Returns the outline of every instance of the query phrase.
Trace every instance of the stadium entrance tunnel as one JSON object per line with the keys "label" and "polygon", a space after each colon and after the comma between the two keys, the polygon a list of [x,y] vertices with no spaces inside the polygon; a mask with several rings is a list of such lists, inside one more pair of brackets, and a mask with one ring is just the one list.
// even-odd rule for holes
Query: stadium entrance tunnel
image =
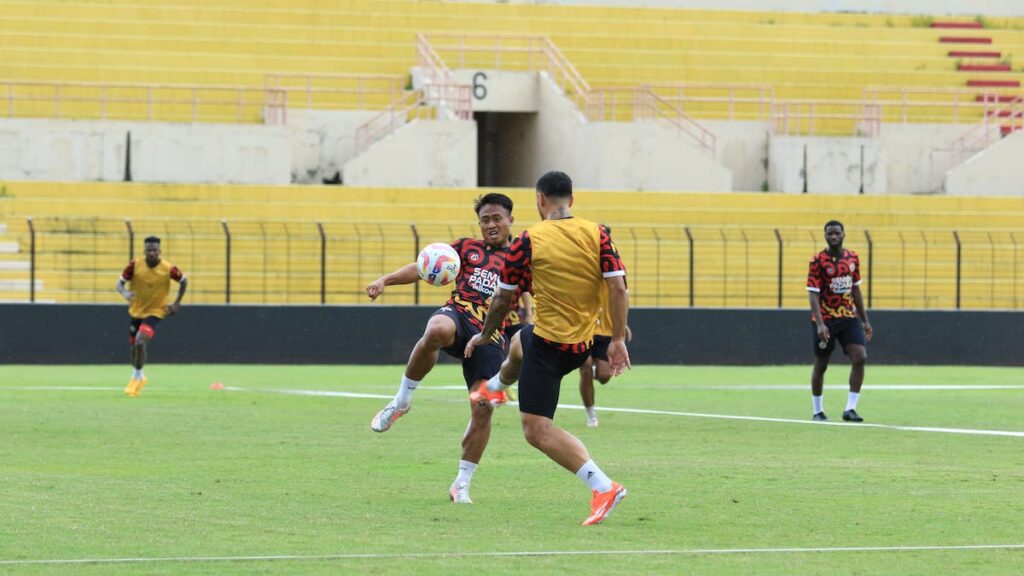
{"label": "stadium entrance tunnel", "polygon": [[536,113],[474,112],[474,118],[477,123],[478,145],[477,164],[477,185],[481,187],[514,187],[533,188],[537,177],[534,173],[532,158],[537,147],[535,135]]}

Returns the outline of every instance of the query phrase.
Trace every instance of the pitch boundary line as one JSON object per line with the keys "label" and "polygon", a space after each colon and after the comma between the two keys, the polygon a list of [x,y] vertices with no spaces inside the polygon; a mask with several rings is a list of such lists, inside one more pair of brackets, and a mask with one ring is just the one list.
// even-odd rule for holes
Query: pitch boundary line
{"label": "pitch boundary line", "polygon": [[[737,415],[702,413],[602,406],[598,409],[602,412],[612,412],[717,419],[796,424],[822,426],[836,426],[848,428],[868,428],[918,432],[1015,437],[1024,438],[1024,431],[1007,431],[894,425],[871,423],[851,423],[828,421],[822,422],[809,420]],[[394,395],[355,393],[332,391],[302,390],[290,390],[281,389],[267,391],[295,395],[361,398],[392,399]],[[585,410],[583,405],[567,404],[558,404],[559,409]],[[509,405],[517,405],[514,401]]]}
{"label": "pitch boundary line", "polygon": [[289,561],[311,561],[369,559],[395,560],[404,559],[424,559],[490,557],[547,557],[570,556],[618,556],[667,555],[690,556],[757,554],[805,554],[879,552],[917,552],[983,550],[1024,550],[1024,544],[983,544],[975,545],[878,546],[783,548],[689,549],[635,550],[588,550],[530,551],[387,553],[363,553],[308,555],[281,555],[165,557],[109,558],[0,560],[0,566],[37,565],[129,564],[170,562],[175,563]]}
{"label": "pitch boundary line", "polygon": [[[1024,438],[1024,431],[1011,431],[896,425],[872,423],[859,423],[853,424],[834,421],[823,422],[799,419],[690,412],[603,406],[599,409],[603,412],[611,412],[729,420],[796,424],[820,426],[836,426],[848,428],[866,428],[918,432]],[[338,397],[368,399],[391,399],[394,395],[335,391],[288,389],[246,389],[227,386],[227,391],[242,391],[265,392],[290,395],[325,397]],[[584,406],[572,404],[558,404],[559,409],[583,410]],[[26,389],[40,389],[37,387],[26,387]],[[81,391],[86,388],[74,388]],[[514,401],[510,405],[517,405]]]}

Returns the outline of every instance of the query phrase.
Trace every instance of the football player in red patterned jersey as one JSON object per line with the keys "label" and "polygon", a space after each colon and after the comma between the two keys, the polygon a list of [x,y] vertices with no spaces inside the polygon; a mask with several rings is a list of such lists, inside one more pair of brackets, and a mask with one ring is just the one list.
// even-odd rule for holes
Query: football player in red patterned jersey
{"label": "football player in red patterned jersey", "polygon": [[815,360],[811,382],[814,420],[822,421],[827,420],[823,407],[823,390],[824,376],[837,340],[851,363],[848,399],[842,420],[861,423],[864,419],[857,413],[856,408],[863,381],[867,356],[867,345],[873,334],[861,292],[861,268],[859,258],[855,252],[843,248],[845,231],[842,223],[832,220],[823,227],[828,248],[818,253],[810,262],[807,283],[811,313]]}
{"label": "football player in red patterned jersey", "polygon": [[[476,199],[475,208],[483,240],[463,237],[451,244],[460,256],[461,264],[449,301],[431,316],[423,334],[411,353],[397,395],[371,420],[371,429],[377,432],[387,431],[398,419],[409,411],[413,391],[435,365],[440,350],[460,359],[466,384],[475,399],[470,402],[471,418],[462,441],[462,456],[457,477],[448,492],[454,503],[470,503],[469,484],[488,442],[491,429],[491,417],[494,407],[508,402],[507,393],[487,391],[486,386],[487,379],[498,371],[505,356],[504,343],[498,336],[483,347],[480,357],[464,358],[463,351],[468,340],[482,330],[490,301],[496,290],[509,244],[513,202],[507,195],[490,193]],[[419,280],[415,262],[382,277],[365,287],[368,296],[374,300],[390,285],[414,283]]]}

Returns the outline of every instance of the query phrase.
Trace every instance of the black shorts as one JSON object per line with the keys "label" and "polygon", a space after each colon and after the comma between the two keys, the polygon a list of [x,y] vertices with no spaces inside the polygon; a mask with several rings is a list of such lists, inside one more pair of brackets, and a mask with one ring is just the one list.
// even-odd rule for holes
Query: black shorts
{"label": "black shorts", "polygon": [[151,339],[155,334],[157,325],[161,320],[160,318],[153,316],[149,316],[144,319],[132,318],[129,329],[129,338],[130,344],[134,344],[135,339],[141,328],[144,325],[148,327],[148,331],[151,332]]}
{"label": "black shorts", "polygon": [[523,328],[523,324],[518,323],[509,325],[505,330],[505,338],[506,342],[511,342],[512,337],[517,333]]}
{"label": "black shorts", "polygon": [[593,359],[608,362],[608,353],[607,355],[608,348],[611,342],[611,336],[594,335],[594,343],[590,350],[590,357],[595,358]]}
{"label": "black shorts", "polygon": [[450,346],[442,349],[449,355],[461,361],[463,373],[467,388],[471,388],[474,382],[488,379],[499,372],[506,354],[502,344],[492,343],[475,348],[473,355],[469,358],[464,357],[465,347],[469,340],[481,331],[470,321],[468,314],[448,305],[434,312],[431,316],[440,315],[447,316],[455,322],[456,334],[454,343]]}
{"label": "black shorts", "polygon": [[815,357],[830,357],[838,341],[845,355],[846,347],[851,344],[860,345],[866,347],[867,343],[866,335],[861,322],[858,318],[825,319],[825,324],[829,331],[830,337],[825,346],[821,348],[821,341],[818,335],[816,326],[812,321],[811,326],[813,337]]}
{"label": "black shorts", "polygon": [[520,333],[523,355],[519,384],[519,406],[521,412],[542,416],[553,419],[558,403],[562,378],[567,374],[579,368],[590,354],[590,349],[579,352],[565,351],[534,335],[534,325],[527,325]]}

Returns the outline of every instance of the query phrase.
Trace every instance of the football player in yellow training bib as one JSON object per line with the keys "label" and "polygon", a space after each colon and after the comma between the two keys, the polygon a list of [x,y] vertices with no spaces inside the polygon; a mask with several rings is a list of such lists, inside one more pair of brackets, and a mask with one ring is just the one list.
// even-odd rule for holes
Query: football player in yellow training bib
{"label": "football player in yellow training bib", "polygon": [[[137,397],[147,382],[143,369],[146,359],[148,343],[155,337],[156,325],[168,315],[177,314],[187,287],[187,279],[181,270],[161,257],[160,238],[151,235],[144,240],[144,258],[136,258],[127,265],[118,281],[117,290],[129,303],[130,324],[129,333],[133,369],[133,374],[124,392],[130,397]],[[176,300],[168,306],[167,301],[171,279],[180,284]]]}

